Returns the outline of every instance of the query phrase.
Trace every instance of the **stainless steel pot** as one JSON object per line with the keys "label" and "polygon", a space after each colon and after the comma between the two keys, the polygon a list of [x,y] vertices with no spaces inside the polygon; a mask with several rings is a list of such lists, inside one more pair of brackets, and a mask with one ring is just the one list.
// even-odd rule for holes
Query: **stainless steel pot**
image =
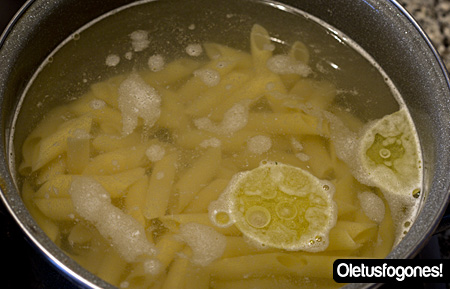
{"label": "stainless steel pot", "polygon": [[[450,169],[450,99],[449,80],[445,67],[425,34],[407,12],[396,1],[360,0],[284,0],[283,3],[296,7],[321,19],[343,32],[357,43],[372,56],[390,77],[403,97],[410,110],[422,144],[424,160],[424,200],[416,221],[399,245],[394,248],[387,258],[411,258],[424,246],[439,224],[449,201]],[[50,262],[65,279],[65,286],[71,285],[84,288],[114,288],[79,266],[50,241],[30,216],[21,200],[19,191],[14,180],[10,165],[14,148],[9,147],[13,115],[21,95],[37,68],[54,48],[80,27],[104,13],[133,1],[131,0],[89,1],[71,0],[55,1],[43,0],[29,0],[16,16],[2,35],[0,42],[0,88],[1,124],[0,177],[1,197],[14,219],[40,255]],[[352,284],[348,287],[370,287],[370,284]]]}

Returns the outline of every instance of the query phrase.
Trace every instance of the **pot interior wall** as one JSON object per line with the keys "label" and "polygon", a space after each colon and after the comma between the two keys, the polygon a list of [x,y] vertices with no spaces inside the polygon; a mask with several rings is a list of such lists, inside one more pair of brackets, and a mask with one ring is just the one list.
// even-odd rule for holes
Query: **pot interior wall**
{"label": "pot interior wall", "polygon": [[[283,2],[320,18],[346,34],[368,52],[387,73],[399,90],[411,112],[423,146],[424,166],[424,182],[426,199],[419,217],[408,234],[389,256],[389,258],[404,258],[412,256],[421,247],[436,225],[445,209],[448,198],[448,178],[447,174],[450,154],[446,145],[449,141],[449,93],[447,77],[428,42],[421,37],[417,28],[405,17],[397,15],[402,13],[395,4],[389,2],[344,0],[336,1],[318,0],[314,1],[302,0],[287,0]],[[29,105],[23,106],[23,116],[15,132],[19,136],[14,143],[15,148],[8,148],[11,125],[15,108],[23,91],[36,70],[48,55],[55,48],[70,35],[86,23],[107,12],[130,2],[130,0],[88,1],[71,0],[50,2],[37,0],[26,3],[29,7],[16,19],[16,24],[4,36],[4,42],[0,52],[0,59],[3,67],[0,72],[0,92],[2,104],[2,126],[1,135],[5,149],[0,152],[3,160],[10,158],[9,149],[19,152],[25,133],[29,128],[27,124],[36,121],[30,117],[40,99],[29,100]],[[19,196],[6,163],[1,169],[4,185],[2,187],[5,200],[9,203],[15,217],[33,241],[42,244],[41,248],[65,263],[72,270],[82,278],[93,279],[86,271],[77,266],[49,241],[35,225],[22,204],[12,201]],[[92,286],[96,285],[107,287],[101,280],[94,278]]]}

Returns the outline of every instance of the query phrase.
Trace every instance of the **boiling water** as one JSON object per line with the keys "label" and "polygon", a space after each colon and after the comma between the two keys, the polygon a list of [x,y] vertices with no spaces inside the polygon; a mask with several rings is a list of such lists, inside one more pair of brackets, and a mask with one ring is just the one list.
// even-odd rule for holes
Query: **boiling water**
{"label": "boiling water", "polygon": [[[11,146],[16,148],[16,168],[26,204],[44,231],[66,252],[89,270],[115,285],[125,288],[149,288],[179,284],[217,288],[264,285],[274,289],[308,285],[337,286],[331,279],[331,272],[319,268],[339,257],[385,257],[406,232],[413,221],[420,198],[421,178],[421,155],[415,130],[402,100],[388,78],[372,59],[345,35],[310,15],[277,3],[245,1],[156,1],[138,2],[101,17],[73,34],[52,53],[36,73],[19,106]],[[317,215],[301,206],[315,206],[319,199],[330,199],[321,205],[329,208],[329,222],[312,233],[306,243],[284,246],[279,239],[264,241],[260,229],[269,236],[274,209],[285,226],[298,226],[291,222],[291,214],[305,216],[295,222],[314,222]],[[405,155],[413,156],[399,165],[411,169],[413,180],[396,179],[395,184],[407,184],[405,192],[392,185],[387,187],[365,170],[383,161],[383,174]],[[317,199],[301,202],[303,194],[283,183],[285,177],[276,167],[289,171],[301,171],[311,184],[316,183]],[[298,132],[286,123],[297,115],[316,123],[309,133]],[[273,185],[285,193],[277,196],[281,203],[273,205],[257,199],[264,189]],[[250,39],[253,30],[256,39],[267,32],[268,39],[258,52],[270,56],[260,66]],[[232,206],[238,199],[253,206],[244,218]],[[256,174],[256,185],[242,179],[269,166],[269,178]],[[235,61],[237,79],[227,79],[226,66]],[[251,192],[240,196],[235,190],[239,185],[254,186]],[[183,67],[172,82],[168,72],[169,67]],[[227,50],[237,54],[240,61],[222,58]],[[253,97],[241,96],[236,91],[251,94],[253,90],[264,91]],[[361,148],[373,162],[358,159]],[[258,267],[258,262],[279,264],[267,269]],[[213,93],[222,83],[225,97]],[[249,215],[254,225],[247,228],[244,224]],[[142,157],[124,170],[135,156]],[[269,74],[270,81],[255,82]],[[306,270],[298,267],[302,262],[309,264]],[[394,132],[401,120],[401,134]],[[298,207],[286,206],[288,202],[299,203]],[[166,191],[166,195],[154,194],[155,190]],[[240,272],[237,264],[249,265]],[[27,125],[40,122],[36,129]]]}

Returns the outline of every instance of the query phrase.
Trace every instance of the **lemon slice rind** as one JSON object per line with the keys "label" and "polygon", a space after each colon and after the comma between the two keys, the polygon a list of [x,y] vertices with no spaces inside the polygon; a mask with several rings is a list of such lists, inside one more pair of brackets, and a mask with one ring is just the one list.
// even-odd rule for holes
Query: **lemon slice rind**
{"label": "lemon slice rind", "polygon": [[[249,239],[262,246],[295,251],[300,250],[311,252],[324,251],[328,246],[328,235],[331,228],[335,226],[337,215],[337,206],[332,199],[334,192],[334,187],[330,182],[318,179],[310,173],[302,169],[288,165],[272,162],[267,162],[252,170],[236,174],[218,200],[211,203],[209,207],[209,216],[215,226],[226,227],[233,224]],[[224,214],[228,215],[228,218],[223,218]]]}

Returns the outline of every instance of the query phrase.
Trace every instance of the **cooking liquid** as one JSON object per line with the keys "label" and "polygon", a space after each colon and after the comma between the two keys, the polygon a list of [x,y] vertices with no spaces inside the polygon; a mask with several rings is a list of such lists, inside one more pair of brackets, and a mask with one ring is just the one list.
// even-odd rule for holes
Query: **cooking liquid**
{"label": "cooking liquid", "polygon": [[[119,9],[83,27],[52,53],[37,72],[18,108],[13,145],[18,153],[24,144],[34,149],[52,132],[43,133],[44,137],[26,139],[30,132],[26,124],[49,120],[57,114],[54,131],[79,117],[73,112],[85,102],[93,112],[112,107],[117,114],[120,126],[103,126],[95,121],[86,129],[86,122],[80,121],[79,131],[71,131],[70,140],[78,148],[85,146],[89,153],[84,163],[79,156],[70,162],[71,155],[64,149],[54,159],[36,164],[27,163],[26,148],[23,155],[15,154],[24,199],[32,214],[56,244],[87,269],[115,285],[124,288],[151,288],[181,281],[186,286],[220,288],[265,284],[271,288],[294,288],[313,284],[320,287],[339,286],[331,280],[331,270],[327,273],[315,266],[340,257],[385,257],[394,245],[399,242],[412,223],[420,200],[421,179],[414,180],[414,190],[398,194],[377,186],[360,173],[359,163],[347,155],[359,156],[358,152],[349,152],[344,140],[358,142],[373,123],[398,111],[406,111],[405,105],[387,77],[371,58],[346,36],[311,16],[291,8],[272,3],[208,1],[157,1],[143,2]],[[257,168],[261,161],[288,163],[302,169],[331,184],[338,209],[336,227],[330,231],[330,244],[324,251],[313,253],[275,248],[257,242],[234,227],[221,228],[220,224],[202,223],[209,212],[195,207],[203,196],[211,202],[225,198],[220,193],[227,190],[234,175]],[[271,42],[262,49],[277,55],[288,55],[297,40],[305,45],[308,57],[300,57],[308,69],[284,71],[286,58],[273,56],[264,68],[281,75],[288,92],[278,95],[273,82],[264,83],[267,94],[247,102],[237,102],[221,108],[207,106],[203,115],[194,109],[195,98],[202,93],[176,97],[192,78],[207,89],[219,86],[224,77],[216,73],[227,66],[219,61],[214,69],[202,66],[214,60],[210,43],[220,44],[247,53],[251,51],[250,33],[256,24],[267,29]],[[283,112],[300,111],[330,124],[331,132],[320,131],[313,135],[255,129],[248,134],[239,133],[251,121],[249,115],[263,115],[276,112],[268,99],[270,93],[281,98],[293,94],[296,101],[282,101]],[[141,152],[145,160],[129,174],[122,191],[108,192],[98,176],[116,175],[126,171],[113,166],[121,164],[118,158],[109,171],[104,167],[85,169],[97,158],[116,147],[122,146],[127,141],[130,157]],[[163,179],[173,172],[173,181],[161,215],[143,207],[141,216],[127,206],[132,196],[142,196],[141,204],[152,204],[147,198],[149,182]],[[182,191],[178,191],[192,167],[207,158],[220,160],[220,167],[211,169],[209,178],[196,180],[196,175],[191,176],[196,197],[185,199]],[[183,58],[196,68],[176,81],[155,87],[148,79]],[[409,126],[418,171],[421,177],[419,144],[411,120],[406,113],[406,122]],[[288,271],[277,274],[277,268],[259,268],[256,264],[270,259]],[[174,107],[189,111],[186,117],[164,108],[169,98],[175,101]],[[106,87],[111,87],[112,95],[102,100],[95,92]],[[131,103],[129,91],[146,96],[144,102]],[[204,139],[200,142],[190,141],[188,132],[200,132]],[[249,261],[248,271],[236,272],[229,269]],[[176,170],[158,169],[154,166],[164,161]],[[350,223],[361,227],[358,232],[341,229]],[[337,244],[332,240],[342,240],[342,231],[351,243]],[[173,280],[175,272],[184,272],[185,280]],[[309,264],[305,272],[297,268],[302,261]],[[384,218],[378,219],[373,207],[379,212],[385,210]],[[161,252],[173,254],[167,259],[157,257]],[[55,184],[47,175],[62,176]],[[233,219],[233,215],[216,215],[215,218]],[[205,195],[209,187],[216,198]],[[298,91],[292,89],[306,78]],[[92,143],[101,139],[107,140],[101,145]],[[334,156],[334,167],[327,163]],[[63,215],[68,206],[71,214]],[[235,147],[226,141],[240,143]],[[31,114],[37,106],[40,112]]]}

